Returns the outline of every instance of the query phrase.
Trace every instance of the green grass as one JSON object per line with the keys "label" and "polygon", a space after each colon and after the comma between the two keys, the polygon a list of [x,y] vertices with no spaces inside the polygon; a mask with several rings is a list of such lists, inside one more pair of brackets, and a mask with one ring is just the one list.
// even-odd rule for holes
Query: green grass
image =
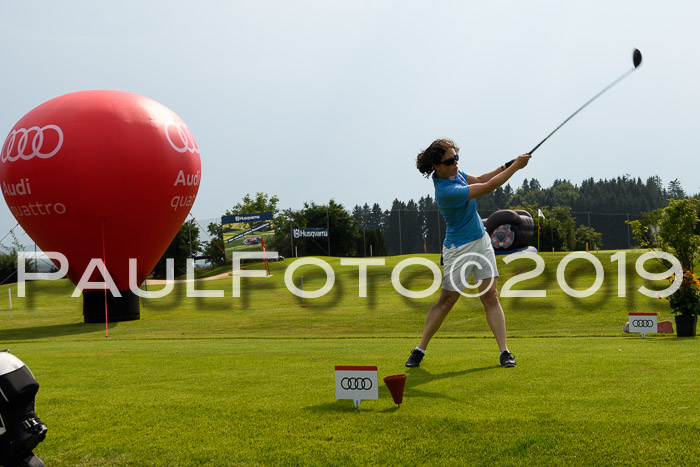
{"label": "green grass", "polygon": [[[195,284],[196,290],[223,290],[224,298],[187,298],[186,284],[176,284],[174,292],[167,297],[155,300],[143,299],[141,321],[117,324],[122,331],[117,335],[130,338],[281,337],[311,338],[322,337],[416,337],[422,329],[426,311],[435,301],[437,294],[423,299],[409,299],[396,292],[391,282],[391,273],[396,264],[407,257],[388,257],[384,267],[372,266],[368,268],[368,297],[359,298],[358,267],[340,266],[339,258],[324,258],[335,270],[335,285],[329,293],[320,298],[304,301],[308,308],[302,308],[300,299],[288,291],[284,282],[285,272],[294,260],[270,263],[272,278],[242,278],[242,297],[232,298],[232,277]],[[610,261],[611,252],[603,252],[597,255],[605,269],[603,284],[598,294],[585,298],[572,298],[561,290],[556,279],[557,267],[564,253],[544,253],[545,271],[539,277],[517,284],[513,289],[539,289],[547,291],[547,298],[501,298],[511,337],[565,336],[620,336],[628,312],[658,312],[660,320],[672,318],[667,302],[641,295],[637,290],[640,286],[663,288],[664,281],[651,282],[641,279],[634,270],[634,263],[640,253],[629,254],[627,260],[626,297],[618,297],[617,264]],[[6,310],[7,285],[0,287],[0,308],[5,318],[0,329],[0,341],[40,337],[74,338],[73,332],[80,333],[82,339],[100,337],[100,326],[89,327],[82,324],[82,299],[69,297],[75,287],[66,280],[28,283],[26,299],[18,299],[13,285],[13,311]],[[478,299],[461,299],[442,327],[439,337],[491,337],[485,324],[482,306]],[[594,267],[584,261],[574,261],[566,269],[566,279],[570,286],[583,290],[593,285]],[[432,274],[423,266],[411,266],[402,272],[401,281],[404,286],[417,291],[425,289],[432,283]],[[303,274],[305,290],[318,290],[326,281],[325,273],[317,266],[302,266],[296,270],[293,280],[298,287]],[[535,267],[531,260],[518,260],[505,265],[499,257],[499,288],[519,272],[523,275]],[[263,269],[261,263],[246,268]],[[424,255],[437,262],[438,255]],[[655,264],[649,261],[647,268],[652,270]],[[153,291],[161,286],[149,286]],[[226,270],[216,269],[217,274]]]}
{"label": "green grass", "polygon": [[[170,298],[143,301],[141,321],[111,323],[107,340],[104,325],[81,323],[82,300],[69,298],[74,286],[64,280],[29,284],[27,299],[13,298],[13,311],[0,301],[0,343],[26,362],[42,385],[37,398],[37,412],[49,428],[48,438],[35,450],[50,466],[134,465],[310,465],[601,464],[694,464],[700,454],[700,424],[698,340],[659,335],[641,337],[620,332],[629,311],[659,312],[659,319],[671,319],[667,302],[641,296],[635,289],[654,284],[637,278],[633,265],[639,253],[628,255],[627,297],[617,297],[617,263],[610,262],[611,251],[599,253],[605,273],[601,296],[572,300],[556,285],[556,268],[564,254],[544,254],[545,274],[522,285],[547,290],[547,298],[503,298],[511,347],[519,367],[505,370],[497,366],[497,350],[477,299],[461,299],[432,344],[421,368],[406,371],[402,364],[419,338],[426,312],[437,296],[412,301],[397,294],[391,285],[391,268],[405,257],[387,258],[385,267],[369,267],[369,297],[358,298],[357,268],[341,267],[337,258],[325,258],[336,270],[336,286],[326,297],[307,301],[308,309],[284,287],[284,271],[292,262],[271,263],[273,278],[243,279],[243,298],[231,298],[231,278],[197,283],[197,289],[224,289],[225,298],[186,298],[183,283]],[[350,401],[335,401],[333,375],[334,365],[378,365],[379,377],[408,372],[404,403],[397,409],[382,383],[378,401],[363,401],[358,411]],[[569,284],[583,290],[593,283],[593,268],[575,262],[566,270]],[[420,291],[433,280],[424,268],[407,269],[401,276],[404,286]],[[318,288],[324,280],[316,267],[301,267],[294,276],[303,275],[306,290]],[[525,265],[525,273],[534,262],[499,263],[501,285]],[[8,297],[6,286],[0,288],[0,297]]]}

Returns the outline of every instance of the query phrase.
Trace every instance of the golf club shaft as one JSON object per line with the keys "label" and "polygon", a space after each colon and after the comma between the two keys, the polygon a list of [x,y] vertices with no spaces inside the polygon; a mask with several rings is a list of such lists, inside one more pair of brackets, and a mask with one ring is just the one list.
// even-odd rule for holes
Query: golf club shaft
{"label": "golf club shaft", "polygon": [[598,93],[578,109],[570,116],[556,128],[546,137],[538,144],[531,150],[527,154],[531,154],[537,149],[550,137],[560,128],[583,109],[605,92],[636,70],[636,67],[629,70],[622,75]]}

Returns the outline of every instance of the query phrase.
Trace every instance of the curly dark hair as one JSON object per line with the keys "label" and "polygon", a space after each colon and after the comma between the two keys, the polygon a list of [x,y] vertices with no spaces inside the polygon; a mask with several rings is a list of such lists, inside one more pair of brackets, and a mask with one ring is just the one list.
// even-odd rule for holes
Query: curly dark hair
{"label": "curly dark hair", "polygon": [[429,147],[418,154],[416,161],[416,165],[419,171],[427,178],[435,171],[433,164],[439,163],[442,159],[446,151],[451,148],[458,152],[459,148],[451,139],[436,139]]}

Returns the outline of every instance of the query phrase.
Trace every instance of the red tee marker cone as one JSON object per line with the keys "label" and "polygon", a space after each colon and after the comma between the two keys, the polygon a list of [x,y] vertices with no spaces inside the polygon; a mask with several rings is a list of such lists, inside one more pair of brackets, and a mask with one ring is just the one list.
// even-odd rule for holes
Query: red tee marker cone
{"label": "red tee marker cone", "polygon": [[400,374],[384,377],[383,379],[385,383],[391,394],[393,401],[399,406],[403,401],[403,396],[406,378],[406,374]]}

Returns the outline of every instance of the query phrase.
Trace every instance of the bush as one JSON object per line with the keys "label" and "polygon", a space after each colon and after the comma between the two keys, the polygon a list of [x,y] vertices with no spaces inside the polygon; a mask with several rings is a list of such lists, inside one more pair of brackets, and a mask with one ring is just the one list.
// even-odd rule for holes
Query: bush
{"label": "bush", "polygon": [[698,200],[689,198],[681,200],[669,200],[669,204],[662,212],[658,231],[659,243],[662,250],[674,254],[681,264],[684,270],[692,272],[700,257],[700,237],[695,234],[695,228],[698,221]]}
{"label": "bush", "polygon": [[[18,252],[24,251],[24,249],[15,236],[14,232],[10,232],[12,238],[12,242],[10,247],[0,244],[0,284],[17,282],[17,260]],[[25,271],[30,272],[34,272],[34,261],[26,261]]]}

